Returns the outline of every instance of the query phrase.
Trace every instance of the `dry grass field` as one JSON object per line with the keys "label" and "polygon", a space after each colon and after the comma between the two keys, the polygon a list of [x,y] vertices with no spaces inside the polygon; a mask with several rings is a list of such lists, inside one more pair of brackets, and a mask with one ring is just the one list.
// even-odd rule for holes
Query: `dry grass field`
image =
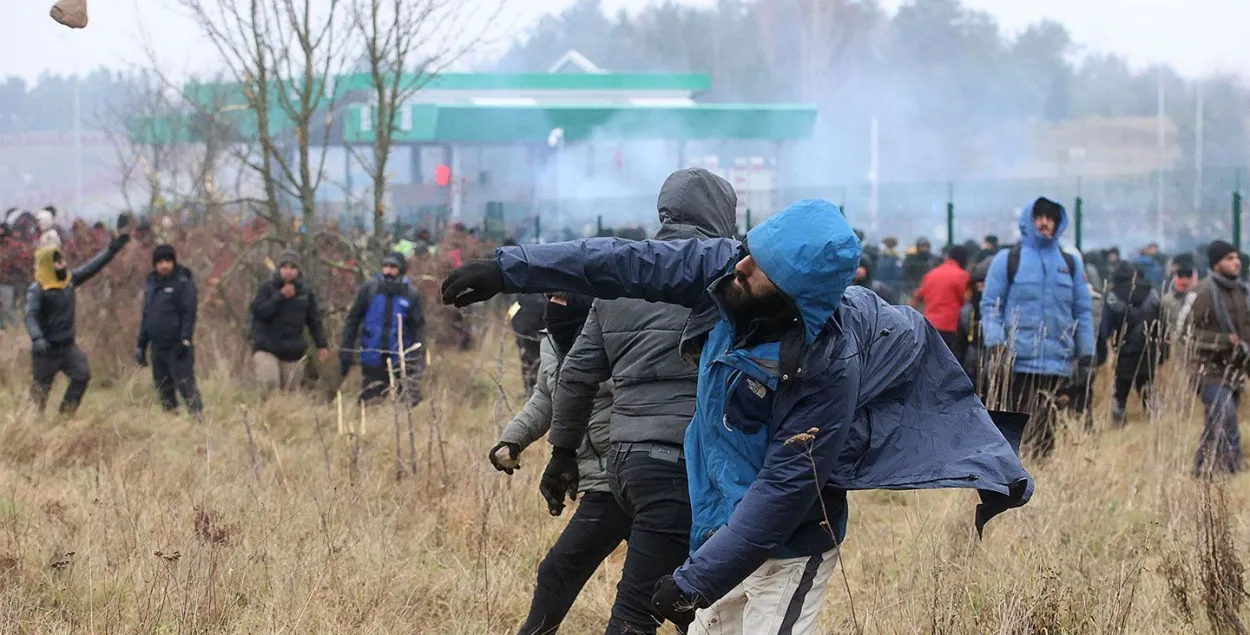
{"label": "dry grass field", "polygon": [[[74,419],[35,419],[24,404],[28,367],[25,332],[11,331],[0,338],[0,633],[403,633],[483,635],[513,633],[526,611],[537,565],[565,520],[548,516],[536,489],[547,446],[531,447],[514,478],[495,472],[484,458],[502,424],[523,403],[515,347],[496,327],[474,352],[433,351],[434,365],[411,427],[400,415],[398,469],[396,414],[388,405],[370,409],[364,422],[349,395],[343,408],[344,435],[336,405],[310,396],[279,396],[263,402],[247,383],[241,345],[201,334],[199,373],[209,410],[205,426],[156,408],[148,374],[122,361],[128,346],[87,342],[97,378],[82,410]],[[968,492],[855,492],[843,567],[831,586],[822,622],[824,633],[908,633],[1087,634],[1242,633],[1249,486],[1243,477],[1206,487],[1188,475],[1202,415],[1177,368],[1167,374],[1166,411],[1152,422],[1134,404],[1126,429],[1111,429],[1105,413],[1109,371],[1102,370],[1095,431],[1069,430],[1052,460],[1029,466],[1038,483],[1032,503],[992,521],[980,542],[972,529],[975,494]],[[623,553],[618,551],[589,584],[561,631],[572,634],[600,633],[611,605]]]}

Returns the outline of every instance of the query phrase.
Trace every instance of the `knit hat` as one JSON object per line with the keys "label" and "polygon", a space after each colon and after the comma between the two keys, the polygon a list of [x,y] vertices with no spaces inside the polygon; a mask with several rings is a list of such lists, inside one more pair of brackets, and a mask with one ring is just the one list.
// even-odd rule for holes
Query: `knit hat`
{"label": "knit hat", "polygon": [[1229,254],[1237,252],[1237,248],[1225,241],[1217,240],[1210,243],[1208,250],[1208,257],[1210,266],[1213,267],[1220,261]]}
{"label": "knit hat", "polygon": [[173,246],[166,244],[160,244],[153,249],[152,260],[153,265],[163,261],[177,262],[175,250]]}
{"label": "knit hat", "polygon": [[290,265],[297,269],[301,269],[299,255],[293,251],[286,251],[281,254],[276,264],[279,268],[285,265]]}
{"label": "knit hat", "polygon": [[397,252],[391,252],[383,259],[382,263],[383,267],[388,266],[393,266],[399,269],[399,274],[402,275],[406,274],[407,264],[406,260],[402,254]]}

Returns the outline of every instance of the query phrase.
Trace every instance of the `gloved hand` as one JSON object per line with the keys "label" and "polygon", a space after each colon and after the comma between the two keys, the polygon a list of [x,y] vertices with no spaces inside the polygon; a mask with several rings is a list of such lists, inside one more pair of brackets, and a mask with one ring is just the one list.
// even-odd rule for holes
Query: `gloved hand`
{"label": "gloved hand", "polygon": [[1078,386],[1087,386],[1093,377],[1093,370],[1095,366],[1094,356],[1090,355],[1086,355],[1078,358],[1076,361],[1073,377],[1073,383]]}
{"label": "gloved hand", "polygon": [[451,272],[443,282],[441,288],[443,305],[453,305],[463,307],[487,300],[504,291],[504,277],[501,267],[492,260],[474,260]]}
{"label": "gloved hand", "polygon": [[109,250],[115,252],[121,251],[131,240],[131,235],[128,233],[119,235],[110,242]]}
{"label": "gloved hand", "polygon": [[354,362],[354,357],[352,353],[347,351],[340,351],[339,358],[340,376],[345,377],[349,374]]}
{"label": "gloved hand", "polygon": [[566,495],[570,501],[576,500],[579,475],[575,450],[557,447],[553,447],[552,456],[542,475],[540,482],[540,493],[548,503],[549,511],[552,516],[559,516],[564,508],[564,499]]}
{"label": "gloved hand", "polygon": [[684,630],[694,621],[695,611],[708,606],[697,593],[688,593],[683,590],[672,575],[666,575],[659,579],[654,588],[652,602],[653,609],[667,620]]}
{"label": "gloved hand", "polygon": [[135,360],[137,364],[141,367],[148,367],[147,352],[145,347],[137,347],[135,351]]}
{"label": "gloved hand", "polygon": [[512,475],[520,466],[518,459],[520,453],[520,449],[518,445],[514,443],[503,442],[501,441],[490,450],[489,459],[496,470],[504,472],[508,475]]}
{"label": "gloved hand", "polygon": [[41,355],[48,353],[50,347],[48,342],[42,338],[32,340],[32,354]]}

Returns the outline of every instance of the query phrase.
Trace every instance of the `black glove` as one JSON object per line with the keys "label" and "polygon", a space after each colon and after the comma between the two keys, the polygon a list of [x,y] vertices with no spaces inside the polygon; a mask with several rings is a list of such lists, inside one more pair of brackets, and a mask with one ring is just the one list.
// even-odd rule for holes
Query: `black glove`
{"label": "black glove", "polygon": [[[491,449],[489,455],[489,460],[496,470],[504,472],[508,475],[512,475],[516,469],[519,469],[520,465],[517,460],[520,453],[520,448],[516,443],[500,442]],[[508,456],[510,460],[510,465],[502,464],[497,455],[501,448],[506,448],[508,452]]]}
{"label": "black glove", "polygon": [[32,340],[32,353],[39,355],[46,354],[50,349],[48,342],[42,338]]}
{"label": "black glove", "polygon": [[1076,362],[1075,371],[1072,378],[1075,385],[1083,387],[1087,385],[1091,380],[1093,376],[1094,361],[1094,356],[1090,355],[1086,355],[1078,358]]}
{"label": "black glove", "polygon": [[140,367],[148,367],[147,352],[145,347],[137,347],[135,351],[135,360]]}
{"label": "black glove", "polygon": [[123,234],[128,233],[127,230],[133,223],[134,219],[134,214],[131,212],[122,212],[117,219],[116,227],[119,234]]}
{"label": "black glove", "polygon": [[710,606],[697,594],[687,594],[680,587],[672,575],[665,575],[657,581],[653,591],[652,606],[657,613],[684,631],[694,620],[696,610]]}
{"label": "black glove", "polygon": [[462,307],[487,300],[504,291],[504,279],[501,267],[492,260],[474,260],[450,273],[442,283],[441,290],[443,304]]}
{"label": "black glove", "polygon": [[130,234],[126,233],[127,234],[120,234],[110,242],[109,249],[110,251],[117,252],[121,250],[130,242],[131,238]]}
{"label": "black glove", "polygon": [[340,372],[340,376],[345,377],[349,374],[350,370],[354,363],[354,357],[352,353],[347,351],[343,351],[339,353]]}
{"label": "black glove", "polygon": [[553,447],[552,456],[542,475],[540,482],[540,493],[548,503],[549,511],[552,516],[559,516],[564,508],[564,499],[566,495],[570,501],[576,500],[577,489],[579,478],[576,451],[571,449],[557,447]]}

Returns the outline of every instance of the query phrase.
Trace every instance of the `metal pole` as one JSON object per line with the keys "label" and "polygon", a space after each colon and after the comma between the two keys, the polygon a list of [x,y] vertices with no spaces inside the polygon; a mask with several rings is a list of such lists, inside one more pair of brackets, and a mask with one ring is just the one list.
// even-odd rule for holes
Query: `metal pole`
{"label": "metal pole", "polygon": [[1200,80],[1197,86],[1195,136],[1195,160],[1194,213],[1201,212],[1204,162],[1204,125],[1205,121],[1204,104],[1204,83]]}
{"label": "metal pole", "polygon": [[953,192],[953,183],[948,183],[948,199],[946,207],[947,239],[947,247],[955,245],[955,230]]}
{"label": "metal pole", "polygon": [[1083,200],[1081,196],[1081,179],[1077,178],[1077,194],[1074,207],[1074,232],[1075,246],[1078,252],[1082,250],[1082,232],[1083,210]]}
{"label": "metal pole", "polygon": [[603,236],[603,222],[602,215],[597,215],[597,231],[596,236]]}
{"label": "metal pole", "polygon": [[81,77],[76,76],[74,80],[73,101],[74,120],[73,125],[75,161],[75,181],[76,191],[73,217],[82,218],[83,186],[83,152],[81,118],[81,102],[80,93]]}
{"label": "metal pole", "polygon": [[870,168],[869,177],[870,187],[869,210],[870,223],[874,230],[878,228],[879,200],[879,121],[874,116],[871,120],[870,133]]}
{"label": "metal pole", "polygon": [[1166,148],[1165,125],[1165,114],[1166,110],[1165,101],[1166,94],[1164,68],[1160,66],[1157,79],[1157,149],[1158,157],[1156,189],[1156,242],[1163,243],[1164,188],[1164,167]]}
{"label": "metal pole", "polygon": [[1236,173],[1236,183],[1233,195],[1233,238],[1232,242],[1239,252],[1241,251],[1242,239],[1241,220],[1242,222],[1242,197],[1240,191],[1240,179],[1241,171],[1239,168]]}
{"label": "metal pole", "polygon": [[745,212],[746,231],[749,232],[752,228],[751,209],[747,208]]}
{"label": "metal pole", "polygon": [[534,243],[542,243],[541,234],[541,226],[540,215],[535,209],[534,222]]}

